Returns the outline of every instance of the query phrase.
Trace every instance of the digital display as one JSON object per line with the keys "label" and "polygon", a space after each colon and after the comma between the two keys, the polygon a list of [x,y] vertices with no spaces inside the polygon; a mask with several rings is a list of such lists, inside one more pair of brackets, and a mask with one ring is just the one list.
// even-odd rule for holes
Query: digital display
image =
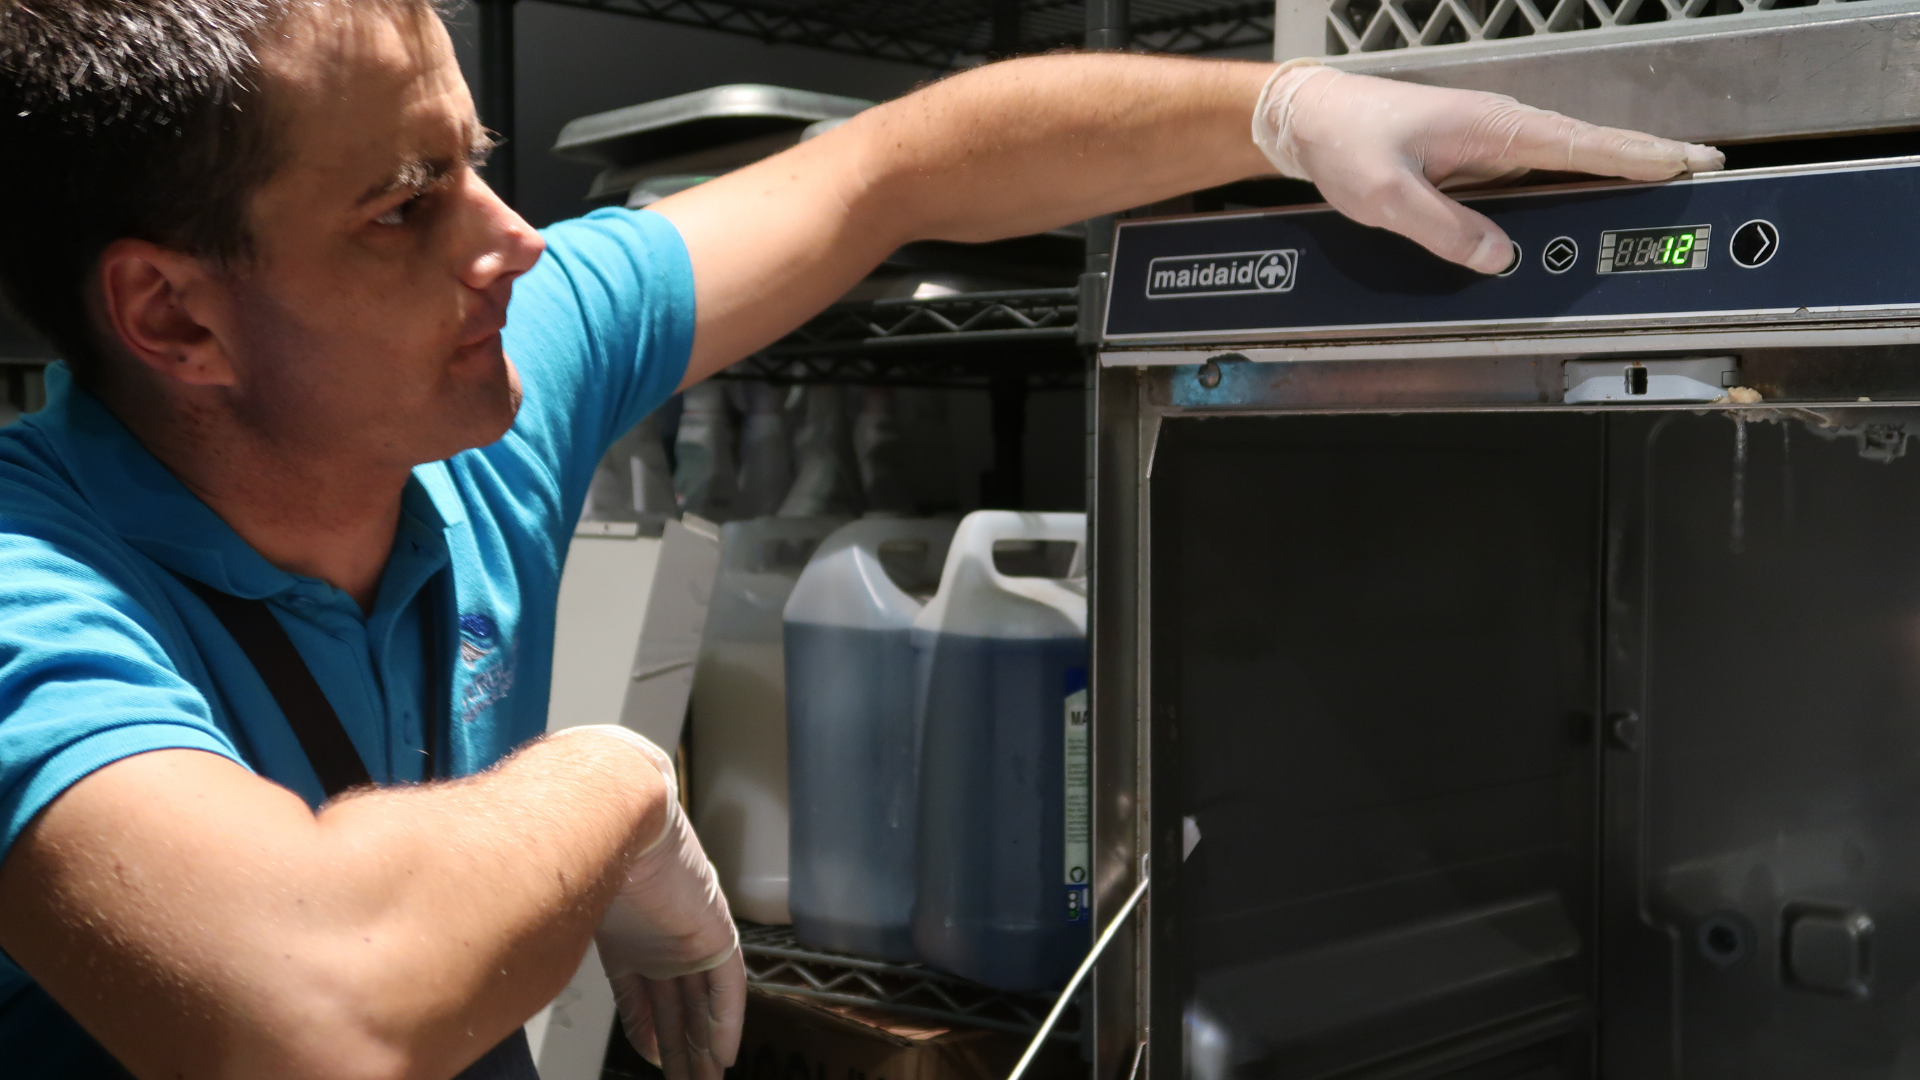
{"label": "digital display", "polygon": [[1708,225],[1607,231],[1602,233],[1597,271],[1602,274],[1689,270],[1705,269],[1708,263],[1711,229]]}

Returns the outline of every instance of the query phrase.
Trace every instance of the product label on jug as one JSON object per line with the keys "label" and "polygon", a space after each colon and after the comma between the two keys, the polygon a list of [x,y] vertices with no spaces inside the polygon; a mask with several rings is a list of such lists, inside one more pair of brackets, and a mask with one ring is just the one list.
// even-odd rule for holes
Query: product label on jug
{"label": "product label on jug", "polygon": [[1090,917],[1090,880],[1092,865],[1091,836],[1091,760],[1090,701],[1086,669],[1074,669],[1067,673],[1064,715],[1064,836],[1066,904],[1066,921],[1072,923],[1088,921]]}

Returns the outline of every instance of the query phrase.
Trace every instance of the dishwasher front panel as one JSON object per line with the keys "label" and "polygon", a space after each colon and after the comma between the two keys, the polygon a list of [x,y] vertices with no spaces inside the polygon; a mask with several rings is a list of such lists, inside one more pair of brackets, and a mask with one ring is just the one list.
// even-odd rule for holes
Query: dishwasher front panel
{"label": "dishwasher front panel", "polygon": [[1904,452],[1920,413],[1897,409],[1584,413],[1555,408],[1488,412],[1165,419],[1152,457],[1149,566],[1154,908],[1149,960],[1153,1074],[1206,1080],[1389,1077],[1461,1080],[1885,1080],[1920,1075],[1920,460]]}
{"label": "dishwasher front panel", "polygon": [[1356,223],[1325,206],[1128,220],[1117,231],[1104,326],[1107,343],[1128,346],[1214,341],[1304,345],[1356,338],[1457,337],[1468,357],[1485,334],[1718,325],[1816,325],[1894,319],[1907,323],[1920,314],[1920,266],[1907,256],[1920,239],[1920,222],[1894,209],[1920,202],[1920,159],[1900,158],[1714,173],[1653,184],[1600,183],[1461,196],[1502,228],[1515,244],[1515,260],[1505,272],[1487,276],[1448,262],[1393,232]]}

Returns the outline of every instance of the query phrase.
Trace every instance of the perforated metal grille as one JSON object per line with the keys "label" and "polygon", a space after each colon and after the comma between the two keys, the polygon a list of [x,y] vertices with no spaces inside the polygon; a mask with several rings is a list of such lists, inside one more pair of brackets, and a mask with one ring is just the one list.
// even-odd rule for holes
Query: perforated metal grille
{"label": "perforated metal grille", "polygon": [[1326,6],[1325,37],[1327,54],[1386,51],[1604,29],[1654,23],[1728,19],[1796,8],[1848,9],[1911,7],[1911,0],[1333,0]]}

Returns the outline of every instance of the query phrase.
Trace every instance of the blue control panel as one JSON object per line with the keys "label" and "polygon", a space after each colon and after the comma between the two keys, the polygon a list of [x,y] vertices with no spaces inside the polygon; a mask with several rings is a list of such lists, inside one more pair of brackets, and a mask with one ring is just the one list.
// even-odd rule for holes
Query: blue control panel
{"label": "blue control panel", "polygon": [[1483,196],[1462,200],[1499,224],[1518,245],[1519,257],[1504,274],[1489,277],[1446,262],[1396,234],[1355,223],[1325,207],[1122,222],[1117,233],[1105,324],[1107,341],[1141,344],[1210,338],[1283,342],[1516,330],[1601,330],[1758,316],[1920,318],[1920,159],[1903,159],[1719,174],[1660,184],[1585,185]]}

